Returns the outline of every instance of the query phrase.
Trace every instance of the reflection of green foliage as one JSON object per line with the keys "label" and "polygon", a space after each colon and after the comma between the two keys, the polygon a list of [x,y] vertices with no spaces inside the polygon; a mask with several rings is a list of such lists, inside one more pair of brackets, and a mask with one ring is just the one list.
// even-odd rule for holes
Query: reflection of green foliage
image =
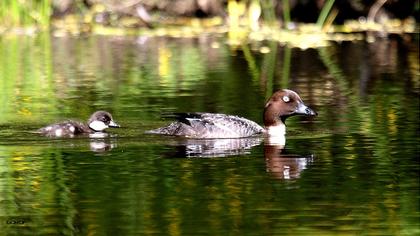
{"label": "reflection of green foliage", "polygon": [[280,84],[282,88],[288,88],[289,86],[290,73],[291,65],[291,59],[292,49],[289,47],[284,47],[284,54],[282,72],[282,79]]}
{"label": "reflection of green foliage", "polygon": [[[0,217],[15,215],[32,219],[25,228],[6,227],[5,234],[85,234],[114,235],[150,234],[193,235],[203,233],[214,235],[244,235],[251,234],[278,235],[283,233],[324,235],[345,234],[418,234],[418,168],[417,163],[418,127],[419,101],[403,81],[405,70],[400,70],[391,76],[374,81],[366,98],[358,92],[359,80],[344,72],[341,66],[355,66],[341,64],[337,46],[318,49],[320,62],[312,50],[301,51],[278,47],[277,43],[268,43],[269,52],[262,55],[254,52],[246,44],[241,47],[243,55],[224,46],[216,49],[192,41],[152,38],[150,44],[136,44],[134,40],[110,37],[56,38],[4,37],[0,39],[0,118],[2,125],[0,152]],[[315,153],[313,161],[297,180],[276,179],[267,165],[262,146],[255,147],[249,156],[208,159],[167,157],[182,157],[182,149],[170,146],[178,140],[172,137],[154,137],[143,134],[145,128],[167,122],[159,120],[160,113],[174,110],[220,112],[241,115],[260,122],[264,100],[273,88],[293,86],[303,90],[310,84],[306,97],[313,91],[313,100],[322,112],[316,119],[317,131],[295,135],[293,128],[299,121],[298,117],[288,119],[291,130],[287,152]],[[17,132],[20,122],[46,122],[61,116],[84,118],[94,109],[110,109],[124,128],[108,132],[120,134],[115,139],[117,146],[108,152],[94,153],[88,150],[90,138],[54,140]],[[308,73],[314,68],[298,68],[299,63],[307,59],[319,74],[327,69],[333,79],[311,74],[304,83],[300,73]],[[323,101],[325,85],[331,79],[337,103]],[[21,111],[24,107],[31,112],[30,119]],[[299,124],[302,131],[311,124]],[[319,133],[318,129],[326,130],[329,134]],[[5,139],[5,131],[13,134]]]}
{"label": "reflection of green foliage", "polygon": [[181,50],[174,46],[171,50],[173,56],[170,61],[170,67],[168,75],[166,78],[160,78],[163,80],[167,80],[168,83],[172,83],[170,87],[175,88],[190,89],[200,81],[204,80],[204,76],[203,72],[205,71],[203,58],[200,53],[197,49],[191,47]]}
{"label": "reflection of green foliage", "polygon": [[242,43],[241,48],[244,54],[246,60],[248,64],[249,69],[251,73],[253,79],[256,83],[260,78],[260,74],[259,69],[256,64],[255,59],[250,50],[248,45],[247,44],[243,44]]}
{"label": "reflection of green foliage", "polygon": [[[16,225],[6,225],[2,227],[2,232],[16,232],[32,234],[40,234],[48,230],[37,226],[44,225],[49,220],[48,216],[56,214],[61,216],[59,221],[55,221],[62,234],[69,235],[74,231],[73,223],[73,218],[75,212],[71,202],[71,195],[69,189],[68,180],[62,155],[59,153],[52,151],[47,158],[42,155],[42,148],[33,146],[23,146],[0,146],[0,154],[3,158],[0,166],[1,182],[2,183],[0,189],[2,204],[0,204],[0,219],[4,222],[11,219],[19,220],[23,220],[26,227],[20,227],[16,228]],[[49,228],[49,232],[58,230]],[[29,226],[32,231],[26,231]]]}
{"label": "reflection of green foliage", "polygon": [[[401,194],[399,189],[409,185],[410,180],[389,175],[382,175],[386,173],[393,173],[397,175],[410,174],[402,162],[410,165],[411,155],[418,151],[410,142],[418,143],[419,138],[417,133],[419,111],[408,111],[413,104],[408,105],[407,96],[403,85],[396,86],[383,79],[378,81],[373,92],[365,103],[361,103],[361,95],[357,93],[357,85],[351,86],[332,54],[327,48],[318,49],[321,60],[335,79],[336,86],[343,96],[347,97],[348,101],[345,107],[348,111],[340,110],[338,116],[347,116],[345,120],[348,130],[346,135],[352,138],[344,138],[339,135],[332,137],[330,142],[336,154],[332,158],[331,162],[336,162],[340,159],[345,159],[352,168],[351,170],[334,170],[336,165],[331,167],[331,176],[337,177],[341,175],[349,179],[346,183],[341,183],[343,191],[351,186],[356,189],[368,189],[351,179],[363,174],[370,176],[370,182],[381,182],[376,188],[370,190],[368,194],[381,195],[382,200],[372,199],[369,208],[365,210],[361,209],[354,214],[381,215],[384,221],[399,222],[396,224],[411,224],[418,213],[413,213],[412,209],[419,209],[419,205],[409,195]],[[391,206],[385,214],[381,214],[377,204],[385,202]],[[402,229],[398,227],[389,227],[390,232],[397,233]],[[410,228],[406,233],[418,232],[418,229]],[[418,182],[412,189],[418,189]],[[419,100],[414,101],[418,107]],[[390,192],[383,196],[383,192]]]}
{"label": "reflection of green foliage", "polygon": [[[51,54],[48,34],[46,35],[39,35],[36,40],[26,37],[4,40],[0,44],[1,57],[0,58],[0,69],[3,73],[0,74],[1,81],[0,88],[2,92],[0,96],[0,101],[2,105],[0,108],[0,118],[5,122],[13,119],[17,116],[12,114],[20,114],[30,120],[34,113],[41,113],[46,110],[50,109],[54,105],[54,101],[48,100],[52,94],[51,81]],[[42,52],[33,49],[35,46],[40,49]],[[45,57],[40,57],[41,54]]]}
{"label": "reflection of green foliage", "polygon": [[264,77],[260,79],[266,79],[267,83],[266,92],[266,99],[268,99],[272,94],[273,83],[275,78],[276,65],[277,53],[277,48],[278,46],[276,42],[270,42],[270,46],[271,52],[265,55],[264,58],[261,70],[261,76]]}
{"label": "reflection of green foliage", "polygon": [[44,27],[49,27],[51,13],[52,11],[51,0],[32,0],[26,1],[6,0],[2,0],[0,4],[0,25],[9,26],[17,26],[38,25]]}

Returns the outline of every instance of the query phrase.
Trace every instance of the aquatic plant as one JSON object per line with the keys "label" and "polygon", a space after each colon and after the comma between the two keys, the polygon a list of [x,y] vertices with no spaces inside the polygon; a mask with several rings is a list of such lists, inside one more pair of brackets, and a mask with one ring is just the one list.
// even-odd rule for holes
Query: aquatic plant
{"label": "aquatic plant", "polygon": [[316,23],[320,28],[323,28],[325,26],[327,19],[330,15],[331,9],[335,1],[336,0],[328,0],[324,5],[322,9],[320,14]]}
{"label": "aquatic plant", "polygon": [[283,16],[283,18],[285,25],[288,25],[291,21],[290,13],[290,9],[289,0],[282,0]]}

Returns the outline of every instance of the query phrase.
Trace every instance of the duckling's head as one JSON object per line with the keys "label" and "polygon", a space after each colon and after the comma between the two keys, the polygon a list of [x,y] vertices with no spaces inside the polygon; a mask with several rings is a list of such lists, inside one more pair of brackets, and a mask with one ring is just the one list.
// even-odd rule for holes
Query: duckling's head
{"label": "duckling's head", "polygon": [[112,115],[108,112],[104,111],[96,111],[96,112],[92,114],[88,121],[88,127],[95,131],[100,132],[110,127],[120,127],[117,123],[113,121]]}

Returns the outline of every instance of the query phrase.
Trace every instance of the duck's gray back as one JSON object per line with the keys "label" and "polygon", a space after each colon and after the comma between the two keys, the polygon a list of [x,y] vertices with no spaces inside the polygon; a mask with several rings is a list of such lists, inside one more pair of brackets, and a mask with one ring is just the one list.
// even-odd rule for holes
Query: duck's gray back
{"label": "duck's gray back", "polygon": [[250,120],[237,116],[214,113],[175,113],[172,117],[176,118],[178,121],[172,123],[167,126],[149,131],[147,132],[149,133],[189,137],[190,138],[235,138],[248,137],[262,133],[264,130],[260,125]]}

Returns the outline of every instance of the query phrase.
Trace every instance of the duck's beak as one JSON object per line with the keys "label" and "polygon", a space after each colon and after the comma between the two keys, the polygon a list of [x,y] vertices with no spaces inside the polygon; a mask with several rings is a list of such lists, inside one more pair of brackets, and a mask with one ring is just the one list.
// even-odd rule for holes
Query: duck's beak
{"label": "duck's beak", "polygon": [[108,125],[110,127],[115,128],[119,128],[120,126],[120,125],[116,123],[112,120],[111,120]]}
{"label": "duck's beak", "polygon": [[298,115],[312,116],[316,116],[318,114],[315,111],[308,107],[302,102],[301,101],[298,105],[298,106],[295,111],[295,114]]}

